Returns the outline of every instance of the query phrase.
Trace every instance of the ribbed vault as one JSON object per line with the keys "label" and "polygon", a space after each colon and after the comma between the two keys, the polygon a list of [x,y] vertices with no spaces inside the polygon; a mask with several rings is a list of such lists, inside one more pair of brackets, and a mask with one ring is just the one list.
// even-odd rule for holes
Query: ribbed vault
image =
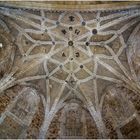
{"label": "ribbed vault", "polygon": [[121,6],[116,7],[116,10],[111,9],[111,3],[108,7],[100,9],[99,4],[97,9],[90,7],[90,10],[86,9],[78,9],[72,10],[70,8],[66,10],[60,7],[56,7],[57,11],[46,8],[39,6],[38,10],[36,7],[31,8],[31,5],[27,8],[18,4],[13,7],[12,3],[6,4],[0,3],[0,100],[0,138],[140,138],[140,120],[139,116],[140,104],[139,105],[140,98],[139,67],[140,63],[139,60],[140,50],[139,46],[140,28],[140,10],[138,4]]}

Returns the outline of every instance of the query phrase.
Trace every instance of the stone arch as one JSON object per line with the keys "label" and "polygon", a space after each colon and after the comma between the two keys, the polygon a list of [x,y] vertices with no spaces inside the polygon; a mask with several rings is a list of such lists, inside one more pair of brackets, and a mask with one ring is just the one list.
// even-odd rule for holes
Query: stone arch
{"label": "stone arch", "polygon": [[134,113],[134,111],[126,98],[124,98],[123,93],[124,95],[123,87],[121,87],[117,85],[111,85],[107,87],[106,92],[107,92],[106,97],[109,109],[110,109],[110,113],[111,111],[113,116],[114,115],[115,122],[117,123],[116,125],[122,122],[123,121],[124,121]]}
{"label": "stone arch", "polygon": [[[137,130],[139,131],[139,127],[137,125],[138,129],[136,129],[128,125],[132,125],[131,122],[135,121],[135,124],[139,124],[139,121],[137,115],[135,111],[135,109],[132,104],[127,98],[126,88],[122,87],[123,86],[115,85],[114,84],[109,86],[105,89],[106,95],[104,100],[103,109],[103,113],[102,111],[104,121],[106,125],[107,129],[109,132],[109,137],[111,138],[115,136],[115,138],[135,138],[135,136],[134,136]],[[128,134],[130,133],[125,131],[130,129],[128,128],[133,128],[132,133],[134,133],[134,135],[132,134]],[[112,135],[113,133],[114,131],[114,136]]]}
{"label": "stone arch", "polygon": [[42,101],[40,101],[38,107],[38,109],[35,114],[30,125],[29,126],[27,130],[27,137],[25,138],[30,139],[37,139],[39,135],[39,131],[41,126],[43,122],[44,116],[45,115],[44,108]]}
{"label": "stone arch", "polygon": [[[37,91],[31,88],[27,87],[25,88],[24,88],[14,100],[10,103],[6,109],[6,111],[2,114],[1,119],[0,132],[0,136],[1,134],[2,138],[15,138],[26,137],[26,133],[27,129],[29,126],[37,110],[40,99],[38,95],[37,96]],[[5,130],[6,128],[6,132]]]}
{"label": "stone arch", "polygon": [[[32,119],[32,117],[35,113],[37,109],[37,106],[39,102],[39,98],[37,94],[36,95],[36,91],[30,88],[25,88],[24,90],[23,88],[23,93],[18,96],[15,103],[11,109],[11,112],[19,118],[26,124],[28,125],[28,123],[29,125]],[[22,113],[19,112],[21,111]]]}
{"label": "stone arch", "polygon": [[[75,102],[72,102],[68,104],[64,107],[61,118],[61,136],[65,136],[66,138],[69,137],[73,137],[80,136],[78,137],[82,136],[82,135],[84,131],[80,128],[83,128],[83,124],[82,122],[83,118],[83,114],[82,109],[79,104]],[[81,115],[81,119],[80,117]]]}
{"label": "stone arch", "polygon": [[140,64],[140,50],[139,46],[140,42],[139,38],[140,34],[140,22],[135,28],[129,37],[128,41],[127,42],[128,47],[127,48],[127,55],[128,63],[130,67],[131,72],[133,77],[137,80],[140,78],[140,70],[139,72]]}
{"label": "stone arch", "polygon": [[71,138],[99,138],[99,134],[95,123],[87,108],[83,105],[81,101],[77,99],[69,99],[71,100],[67,100],[66,105],[57,112],[50,126],[48,131],[46,139],[47,138]]}
{"label": "stone arch", "polygon": [[106,94],[104,97],[104,100],[102,106],[102,115],[103,121],[105,125],[107,133],[107,138],[113,139],[117,139],[118,138],[116,130],[114,127],[113,121],[113,117],[110,112],[108,108],[108,103],[106,98]]}

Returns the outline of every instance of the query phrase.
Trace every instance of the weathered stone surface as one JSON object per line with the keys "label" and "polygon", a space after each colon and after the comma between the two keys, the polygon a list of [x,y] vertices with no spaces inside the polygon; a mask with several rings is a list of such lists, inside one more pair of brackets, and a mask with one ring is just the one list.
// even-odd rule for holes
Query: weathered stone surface
{"label": "weathered stone surface", "polygon": [[100,138],[140,138],[140,71],[140,39],[140,26],[139,22],[140,10],[139,3],[133,2],[107,2],[63,2],[47,2],[20,2],[0,2],[0,138],[7,138],[11,139],[24,138],[32,138],[37,139],[46,138],[50,139],[57,138],[95,139]]}

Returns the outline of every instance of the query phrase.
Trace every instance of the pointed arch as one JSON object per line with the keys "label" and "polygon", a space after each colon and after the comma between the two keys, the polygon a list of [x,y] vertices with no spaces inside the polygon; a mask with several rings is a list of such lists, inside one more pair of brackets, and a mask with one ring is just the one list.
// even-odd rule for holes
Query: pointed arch
{"label": "pointed arch", "polygon": [[84,104],[80,99],[76,98],[74,99],[72,98],[68,100],[67,99],[66,103],[63,108],[62,108],[57,112],[52,121],[50,125],[47,133],[46,138],[66,138],[64,139],[70,138],[68,139],[75,138],[99,138],[99,135],[98,130],[96,126],[96,124],[93,119],[90,113]]}
{"label": "pointed arch", "polygon": [[127,42],[127,46],[128,46],[126,50],[127,58],[128,62],[131,72],[132,75],[135,80],[138,81],[138,74],[139,64],[138,66],[139,61],[139,57],[140,51],[139,46],[140,42],[139,38],[140,32],[140,22],[134,29],[129,37]]}
{"label": "pointed arch", "polygon": [[[2,113],[0,120],[1,120],[0,125],[0,132],[1,138],[19,138],[24,136],[25,138],[26,132],[26,131],[32,120],[35,113],[36,113],[40,99],[38,95],[36,90],[28,87],[24,88],[23,89],[13,101],[11,101],[11,102],[6,109],[5,112]],[[3,131],[6,129],[8,131]]]}

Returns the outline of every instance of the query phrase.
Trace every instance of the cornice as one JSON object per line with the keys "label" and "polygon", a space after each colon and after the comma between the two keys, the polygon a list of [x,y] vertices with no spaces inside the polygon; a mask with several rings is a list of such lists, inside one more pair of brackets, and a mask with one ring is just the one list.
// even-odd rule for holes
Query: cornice
{"label": "cornice", "polygon": [[135,2],[130,1],[124,2],[116,2],[104,1],[106,2],[100,1],[97,2],[93,1],[1,1],[0,4],[0,6],[3,6],[17,8],[29,9],[33,9],[37,10],[42,9],[54,11],[86,11],[103,10],[118,10],[132,8],[140,7],[140,2],[135,1]]}

